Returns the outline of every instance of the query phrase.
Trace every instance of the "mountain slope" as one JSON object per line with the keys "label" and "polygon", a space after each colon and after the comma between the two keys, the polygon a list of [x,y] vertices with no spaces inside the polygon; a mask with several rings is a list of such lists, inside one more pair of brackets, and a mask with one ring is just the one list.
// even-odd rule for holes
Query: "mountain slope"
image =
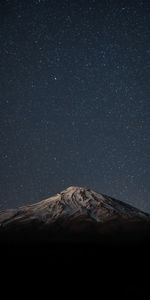
{"label": "mountain slope", "polygon": [[16,209],[7,210],[0,213],[0,239],[16,239],[24,241],[28,240],[45,241],[58,241],[67,240],[71,241],[90,240],[101,241],[106,238],[120,238],[129,237],[138,239],[149,236],[150,224],[150,215],[139,210],[125,203],[112,198],[105,195],[99,194],[89,189],[72,186],[61,192],[61,193],[35,204],[26,206]]}

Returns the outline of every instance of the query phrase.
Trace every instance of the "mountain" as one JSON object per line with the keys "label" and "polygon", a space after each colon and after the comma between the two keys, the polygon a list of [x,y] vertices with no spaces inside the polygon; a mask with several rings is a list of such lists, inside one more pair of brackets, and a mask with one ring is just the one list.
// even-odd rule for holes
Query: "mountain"
{"label": "mountain", "polygon": [[133,241],[137,241],[149,238],[150,234],[150,214],[144,212],[128,204],[105,195],[96,192],[92,190],[80,187],[71,186],[65,190],[47,199],[32,205],[21,207],[17,209],[10,209],[0,212],[0,242],[15,242],[19,243],[24,242],[50,242],[63,242],[61,241],[82,242],[86,241],[103,242],[124,241],[128,240]]}
{"label": "mountain", "polygon": [[[62,291],[70,295],[70,287],[75,297],[79,297],[81,287],[89,294],[90,288],[93,297],[93,289],[101,297],[104,292],[105,298],[110,292],[110,297],[118,295],[118,298],[139,295],[143,296],[149,288],[149,278],[146,274],[150,267],[149,255],[150,251],[149,237],[150,231],[150,215],[139,210],[125,203],[112,198],[89,189],[78,187],[70,187],[60,193],[43,201],[16,209],[10,209],[0,212],[0,255],[1,281],[7,283],[7,289],[12,292],[15,286],[17,293],[22,282],[22,291],[27,290],[28,294],[31,292],[26,288],[30,286],[39,293],[39,287],[41,287],[41,296],[45,290],[51,295],[53,291],[56,296],[58,289],[62,295]],[[8,277],[11,282],[15,281],[12,290],[8,284]]]}

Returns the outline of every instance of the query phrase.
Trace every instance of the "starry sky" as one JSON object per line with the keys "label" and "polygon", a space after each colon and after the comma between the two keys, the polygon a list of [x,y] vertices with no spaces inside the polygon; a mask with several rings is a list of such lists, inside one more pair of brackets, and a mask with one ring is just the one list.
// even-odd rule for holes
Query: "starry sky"
{"label": "starry sky", "polygon": [[0,209],[15,207],[41,200],[62,190],[71,185],[85,186],[97,191],[117,198],[150,212],[150,168],[149,164],[150,154],[149,148],[150,124],[149,120],[150,102],[150,7],[149,1],[97,0],[29,0],[0,0],[0,7]]}

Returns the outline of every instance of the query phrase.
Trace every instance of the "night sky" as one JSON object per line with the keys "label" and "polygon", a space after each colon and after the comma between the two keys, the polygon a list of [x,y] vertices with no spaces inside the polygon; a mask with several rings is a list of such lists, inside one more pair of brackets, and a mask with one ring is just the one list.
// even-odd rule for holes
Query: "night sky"
{"label": "night sky", "polygon": [[150,157],[150,123],[149,119],[150,107],[150,5],[149,1],[73,0],[29,0],[0,0],[0,7],[0,209],[14,207],[39,201],[60,191],[71,185],[85,186],[97,191],[117,198],[150,212],[150,167],[149,163]]}

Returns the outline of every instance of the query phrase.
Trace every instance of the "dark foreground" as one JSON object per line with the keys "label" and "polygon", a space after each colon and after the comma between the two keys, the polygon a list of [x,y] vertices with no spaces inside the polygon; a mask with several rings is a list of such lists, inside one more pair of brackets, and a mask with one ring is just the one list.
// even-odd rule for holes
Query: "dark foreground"
{"label": "dark foreground", "polygon": [[[1,285],[5,287],[5,297],[8,292],[12,294],[15,287],[15,293],[19,293],[18,291],[21,287],[22,295],[26,295],[26,299],[31,298],[31,289],[35,299],[37,295],[44,299],[46,298],[53,299],[58,296],[65,299],[80,298],[90,296],[91,299],[104,299],[106,297],[122,299],[128,297],[146,299],[147,292],[149,292],[150,249],[150,244],[148,239],[137,241],[121,241],[113,239],[98,243],[95,241],[62,242],[40,243],[36,242],[16,243],[12,244],[6,243],[1,244],[0,252],[1,264]],[[9,287],[12,283],[12,288]]]}

